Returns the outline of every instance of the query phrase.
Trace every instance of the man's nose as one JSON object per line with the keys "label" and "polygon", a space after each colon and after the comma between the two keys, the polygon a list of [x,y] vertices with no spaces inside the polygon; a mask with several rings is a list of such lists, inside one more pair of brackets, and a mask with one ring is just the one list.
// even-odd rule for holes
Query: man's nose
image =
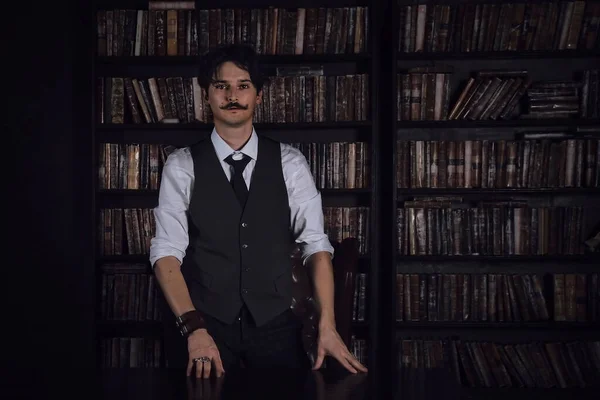
{"label": "man's nose", "polygon": [[229,88],[226,94],[229,101],[232,101],[237,99],[237,92],[234,87],[230,89]]}

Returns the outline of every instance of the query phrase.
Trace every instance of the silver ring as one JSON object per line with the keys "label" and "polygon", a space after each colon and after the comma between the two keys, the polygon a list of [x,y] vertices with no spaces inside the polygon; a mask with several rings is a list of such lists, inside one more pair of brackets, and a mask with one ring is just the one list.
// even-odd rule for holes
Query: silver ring
{"label": "silver ring", "polygon": [[211,361],[211,359],[209,357],[203,356],[202,357],[196,358],[193,359],[194,362],[198,362],[199,361],[203,363],[206,363]]}

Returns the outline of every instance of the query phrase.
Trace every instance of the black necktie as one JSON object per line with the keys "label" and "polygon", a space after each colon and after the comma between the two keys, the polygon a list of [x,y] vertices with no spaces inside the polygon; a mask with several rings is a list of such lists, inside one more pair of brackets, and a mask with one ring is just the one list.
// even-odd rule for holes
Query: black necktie
{"label": "black necktie", "polygon": [[243,208],[245,204],[248,194],[248,190],[242,174],[246,166],[249,162],[252,159],[244,154],[242,154],[242,159],[238,160],[233,159],[233,153],[224,160],[233,167],[234,171],[230,183],[231,181],[232,186],[240,204]]}

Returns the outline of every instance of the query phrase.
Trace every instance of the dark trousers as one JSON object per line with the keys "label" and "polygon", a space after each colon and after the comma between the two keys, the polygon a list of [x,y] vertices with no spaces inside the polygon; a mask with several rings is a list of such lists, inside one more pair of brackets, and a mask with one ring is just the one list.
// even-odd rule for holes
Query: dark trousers
{"label": "dark trousers", "polygon": [[[290,308],[262,326],[257,327],[248,309],[244,305],[235,321],[231,324],[227,324],[210,316],[205,316],[207,330],[214,340],[219,350],[225,371],[234,370],[242,365],[247,368],[287,368],[310,369],[310,362],[303,345],[302,336],[302,323]],[[187,340],[174,331],[165,335],[165,347],[169,367],[183,368],[187,365],[188,359]]]}

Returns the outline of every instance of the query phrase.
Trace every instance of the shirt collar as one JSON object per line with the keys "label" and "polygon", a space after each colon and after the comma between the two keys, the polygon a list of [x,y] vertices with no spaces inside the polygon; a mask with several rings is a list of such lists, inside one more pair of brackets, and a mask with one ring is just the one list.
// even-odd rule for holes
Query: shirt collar
{"label": "shirt collar", "polygon": [[[219,160],[223,161],[226,158],[233,153],[237,152],[229,146],[221,137],[217,132],[214,127],[210,137]],[[258,147],[258,140],[257,135],[253,127],[251,136],[247,143],[238,151],[246,155],[255,160],[256,160]]]}

